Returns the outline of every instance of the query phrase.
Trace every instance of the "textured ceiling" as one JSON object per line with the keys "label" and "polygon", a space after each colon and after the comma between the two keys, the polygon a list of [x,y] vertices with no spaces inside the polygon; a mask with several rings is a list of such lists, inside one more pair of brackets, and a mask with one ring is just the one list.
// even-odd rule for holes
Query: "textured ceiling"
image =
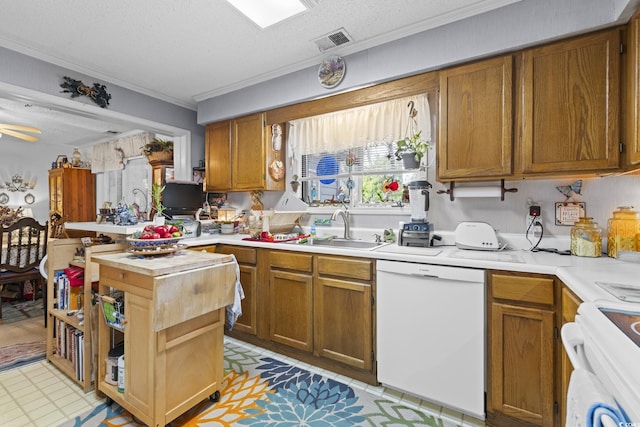
{"label": "textured ceiling", "polygon": [[[345,55],[519,1],[511,0],[305,0],[314,6],[308,11],[262,30],[224,0],[54,0],[0,0],[0,45],[88,75],[180,105],[194,108],[198,101],[317,64],[329,54]],[[351,36],[353,41],[322,53],[313,41],[343,27]]]}

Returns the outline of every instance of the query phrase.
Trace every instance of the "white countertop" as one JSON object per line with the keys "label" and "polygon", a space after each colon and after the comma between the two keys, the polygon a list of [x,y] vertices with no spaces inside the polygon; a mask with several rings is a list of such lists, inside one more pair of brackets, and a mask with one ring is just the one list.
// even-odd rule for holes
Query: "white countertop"
{"label": "white countertop", "polygon": [[[187,238],[180,242],[190,247],[225,244],[292,251],[320,253],[369,258],[483,269],[491,269],[555,275],[584,301],[604,300],[619,301],[595,282],[604,282],[635,286],[640,286],[640,263],[622,261],[605,256],[594,258],[572,256],[543,252],[534,252],[524,249],[520,249],[497,252],[458,250],[453,244],[426,248],[406,247],[390,244],[371,250],[333,247],[280,242],[276,243],[245,240],[247,234],[204,234],[195,238]],[[64,224],[67,229],[92,231],[105,234],[128,235],[140,230],[149,223],[141,223],[134,226],[124,226],[86,222]],[[640,304],[634,304],[638,310]]]}
{"label": "white countertop", "polygon": [[605,256],[594,258],[572,256],[543,252],[532,252],[528,250],[512,250],[497,252],[458,250],[455,246],[439,246],[427,248],[404,247],[392,244],[372,250],[341,248],[303,244],[260,242],[243,240],[248,235],[236,235],[206,234],[196,238],[184,239],[183,243],[191,247],[219,244],[229,244],[289,251],[312,252],[380,259],[485,269],[491,269],[555,275],[584,301],[604,300],[619,301],[595,283],[598,281],[640,286],[640,264],[622,261]]}
{"label": "white countertop", "polygon": [[129,235],[141,230],[147,225],[153,224],[153,222],[145,222],[134,225],[121,226],[110,223],[83,222],[66,222],[64,225],[65,229],[74,230],[88,231],[105,234],[120,235]]}

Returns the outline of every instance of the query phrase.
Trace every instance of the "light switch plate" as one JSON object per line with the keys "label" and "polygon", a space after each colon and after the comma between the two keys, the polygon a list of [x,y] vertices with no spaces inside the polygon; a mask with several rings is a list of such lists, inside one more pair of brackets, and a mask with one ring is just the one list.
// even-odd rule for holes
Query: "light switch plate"
{"label": "light switch plate", "polygon": [[586,214],[586,203],[582,202],[555,202],[555,224],[558,225],[569,226],[573,226],[576,221],[581,217],[584,217]]}

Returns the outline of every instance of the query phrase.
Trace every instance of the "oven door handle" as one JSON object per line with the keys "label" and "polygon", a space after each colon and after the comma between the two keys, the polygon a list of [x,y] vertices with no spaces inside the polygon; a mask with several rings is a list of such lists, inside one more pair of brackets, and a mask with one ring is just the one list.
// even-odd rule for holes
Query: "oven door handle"
{"label": "oven door handle", "polygon": [[589,370],[589,369],[584,352],[584,343],[585,341],[581,326],[574,322],[570,322],[563,325],[561,329],[561,336],[564,348],[575,370],[576,369],[581,368]]}

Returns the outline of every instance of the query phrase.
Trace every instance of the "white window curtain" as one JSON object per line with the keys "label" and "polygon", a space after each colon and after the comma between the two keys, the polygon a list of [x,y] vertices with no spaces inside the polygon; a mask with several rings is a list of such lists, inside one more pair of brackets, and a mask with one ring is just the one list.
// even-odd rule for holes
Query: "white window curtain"
{"label": "white window curtain", "polygon": [[295,120],[289,122],[288,152],[292,157],[310,154],[316,154],[384,143],[388,144],[407,136],[407,131],[409,120],[409,103],[413,101],[414,107],[417,111],[416,119],[418,124],[417,129],[422,131],[422,138],[431,140],[431,122],[429,106],[427,95],[423,94],[341,111]]}
{"label": "white window curtain", "polygon": [[116,140],[94,145],[92,148],[91,161],[92,174],[124,169],[125,160],[132,157],[138,157],[142,155],[142,148],[156,136],[151,133],[146,132],[125,137],[120,138]]}

